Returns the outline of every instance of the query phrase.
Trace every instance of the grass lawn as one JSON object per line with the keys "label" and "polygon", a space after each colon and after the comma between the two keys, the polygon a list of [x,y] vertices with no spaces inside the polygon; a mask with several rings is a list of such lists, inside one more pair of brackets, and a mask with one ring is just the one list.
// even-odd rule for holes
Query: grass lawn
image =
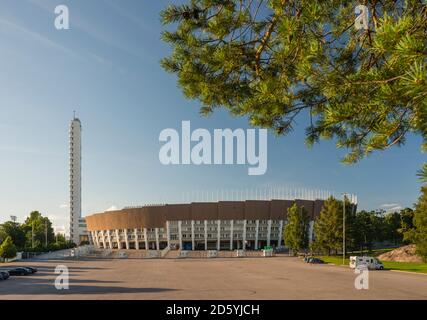
{"label": "grass lawn", "polygon": [[[342,258],[342,256],[321,256],[317,258],[319,258],[323,260],[324,262],[328,263],[332,263],[336,265],[343,265]],[[349,264],[349,258],[346,258],[345,261],[344,265],[348,266]]]}
{"label": "grass lawn", "polygon": [[383,261],[383,266],[384,264],[385,269],[395,270],[406,271],[423,273],[427,274],[427,263],[420,263],[400,262],[395,262]]}
{"label": "grass lawn", "polygon": [[[395,270],[412,272],[425,273],[427,274],[427,263],[421,263],[399,262],[394,262],[382,261],[383,265],[386,270]],[[319,258],[328,263],[332,263],[336,265],[343,265],[342,260],[342,256],[319,256]],[[344,265],[349,266],[349,258],[346,257]]]}

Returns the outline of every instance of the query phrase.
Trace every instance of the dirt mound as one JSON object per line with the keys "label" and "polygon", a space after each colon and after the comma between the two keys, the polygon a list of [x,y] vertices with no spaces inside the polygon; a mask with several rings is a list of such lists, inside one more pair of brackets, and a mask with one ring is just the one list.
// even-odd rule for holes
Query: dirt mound
{"label": "dirt mound", "polygon": [[421,257],[417,256],[415,253],[415,245],[408,245],[393,250],[389,252],[387,252],[378,256],[379,260],[384,261],[405,262],[413,262],[417,263],[422,261]]}

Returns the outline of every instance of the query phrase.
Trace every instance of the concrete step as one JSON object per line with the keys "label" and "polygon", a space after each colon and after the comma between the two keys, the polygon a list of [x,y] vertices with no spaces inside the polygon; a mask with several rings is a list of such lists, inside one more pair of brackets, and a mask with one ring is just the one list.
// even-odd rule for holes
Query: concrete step
{"label": "concrete step", "polygon": [[169,250],[168,253],[162,258],[170,259],[174,259],[178,258],[180,254],[180,250]]}

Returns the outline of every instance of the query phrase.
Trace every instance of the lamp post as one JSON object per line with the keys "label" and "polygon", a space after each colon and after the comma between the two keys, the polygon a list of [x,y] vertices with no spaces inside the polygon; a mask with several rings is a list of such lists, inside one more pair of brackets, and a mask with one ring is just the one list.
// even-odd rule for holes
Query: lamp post
{"label": "lamp post", "polygon": [[48,244],[47,233],[47,222],[45,219],[45,244],[46,248]]}
{"label": "lamp post", "polygon": [[343,251],[342,262],[343,266],[345,263],[346,245],[346,238],[345,221],[346,223],[345,214],[345,210],[346,204],[345,204],[347,193],[343,193]]}
{"label": "lamp post", "polygon": [[34,248],[34,220],[32,223],[32,237],[31,235],[32,243],[32,248]]}

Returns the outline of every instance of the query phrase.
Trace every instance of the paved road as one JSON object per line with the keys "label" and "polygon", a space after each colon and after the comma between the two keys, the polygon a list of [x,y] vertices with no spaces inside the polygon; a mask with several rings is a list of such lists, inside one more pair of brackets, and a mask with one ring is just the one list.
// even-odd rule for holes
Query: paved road
{"label": "paved road", "polygon": [[[330,265],[308,265],[296,258],[288,257],[270,258],[193,259],[118,259],[73,261],[69,260],[59,261],[39,261],[9,264],[36,266],[39,270],[38,274],[22,277],[12,277],[6,281],[0,281],[0,299],[213,299],[422,299],[427,300],[427,275],[384,271],[370,271],[369,290],[357,290],[354,286],[354,281],[357,275],[349,268]],[[55,270],[57,264],[68,265],[70,272],[70,289],[59,291],[54,288]]]}

